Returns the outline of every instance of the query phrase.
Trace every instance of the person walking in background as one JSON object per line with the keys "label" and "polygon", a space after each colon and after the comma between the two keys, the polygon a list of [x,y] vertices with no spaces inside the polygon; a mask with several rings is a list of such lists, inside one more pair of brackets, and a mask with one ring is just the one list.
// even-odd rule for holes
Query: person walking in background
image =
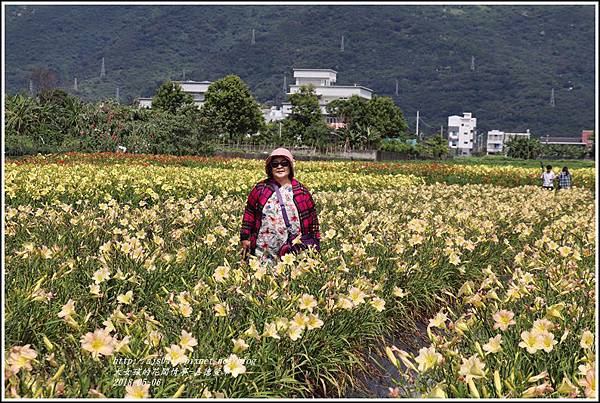
{"label": "person walking in background", "polygon": [[542,173],[541,178],[543,181],[542,188],[550,190],[554,190],[554,181],[556,177],[553,171],[552,172],[552,168],[551,164],[546,166],[546,171]]}
{"label": "person walking in background", "polygon": [[[240,236],[243,257],[247,257],[248,253],[254,255],[263,263],[275,264],[284,254],[291,253],[313,246],[320,251],[320,238],[318,217],[314,201],[308,189],[294,178],[294,160],[292,155],[286,148],[278,148],[272,152],[266,161],[265,170],[268,178],[257,183],[249,194],[244,212]],[[292,241],[299,237],[300,243]]]}
{"label": "person walking in background", "polygon": [[565,189],[570,189],[572,180],[571,175],[568,169],[568,167],[564,166],[561,172],[558,177],[558,190]]}

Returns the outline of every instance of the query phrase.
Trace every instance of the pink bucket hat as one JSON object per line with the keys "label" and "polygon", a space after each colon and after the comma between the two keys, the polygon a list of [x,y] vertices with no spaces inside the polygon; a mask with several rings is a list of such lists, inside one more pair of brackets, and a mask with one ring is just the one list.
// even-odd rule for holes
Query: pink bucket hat
{"label": "pink bucket hat", "polygon": [[268,176],[270,173],[270,167],[269,165],[272,159],[277,156],[284,157],[290,162],[290,178],[292,178],[294,174],[294,160],[293,156],[290,151],[285,148],[277,148],[272,152],[266,160],[265,166],[265,170]]}

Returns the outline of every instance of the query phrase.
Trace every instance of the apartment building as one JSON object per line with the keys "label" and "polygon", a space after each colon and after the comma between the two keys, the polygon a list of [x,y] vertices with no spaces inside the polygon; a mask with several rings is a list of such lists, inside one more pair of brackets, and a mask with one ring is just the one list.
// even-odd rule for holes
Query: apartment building
{"label": "apartment building", "polygon": [[472,117],[472,113],[465,112],[462,116],[454,115],[448,117],[448,147],[458,156],[472,156],[476,133],[477,118]]}

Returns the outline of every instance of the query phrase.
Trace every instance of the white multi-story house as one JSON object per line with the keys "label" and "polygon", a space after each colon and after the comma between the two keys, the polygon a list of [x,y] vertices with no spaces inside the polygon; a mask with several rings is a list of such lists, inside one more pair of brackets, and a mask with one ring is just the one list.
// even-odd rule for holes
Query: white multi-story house
{"label": "white multi-story house", "polygon": [[448,117],[448,147],[456,152],[456,155],[461,156],[468,156],[472,155],[476,130],[476,118],[472,118],[472,113],[463,113],[463,116],[454,115]]}
{"label": "white multi-story house", "polygon": [[530,131],[528,128],[525,132],[521,133],[517,132],[506,132],[495,130],[488,131],[487,136],[487,155],[496,154],[504,154],[506,151],[504,146],[508,143],[511,139],[519,137],[529,139],[531,136]]}
{"label": "white multi-story house", "polygon": [[[211,83],[210,81],[203,81],[199,82],[190,80],[184,81],[172,81],[178,84],[182,87],[183,92],[189,93],[193,97],[195,105],[199,108],[204,104],[205,99],[205,95]],[[141,108],[152,108],[152,98],[138,98],[138,106]]]}
{"label": "white multi-story house", "polygon": [[487,136],[487,147],[486,147],[488,155],[495,154],[501,154],[503,151],[504,135],[504,131],[495,130],[488,131]]}
{"label": "white multi-story house", "polygon": [[[330,69],[293,69],[295,84],[290,85],[288,95],[294,94],[299,92],[302,85],[313,84],[322,112],[326,117],[327,122],[335,126],[344,125],[332,118],[327,116],[326,105],[333,100],[342,99],[347,99],[354,95],[369,100],[373,98],[373,90],[366,87],[355,84],[351,86],[343,86],[335,85],[337,78],[337,71]],[[284,117],[291,115],[291,102],[284,102],[282,106]]]}

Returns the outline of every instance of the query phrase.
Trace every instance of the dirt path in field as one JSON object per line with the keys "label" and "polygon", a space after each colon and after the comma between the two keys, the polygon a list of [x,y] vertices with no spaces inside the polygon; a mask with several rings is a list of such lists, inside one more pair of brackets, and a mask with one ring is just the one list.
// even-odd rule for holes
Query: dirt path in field
{"label": "dirt path in field", "polygon": [[[429,345],[430,343],[427,337],[427,325],[422,322],[418,322],[416,332],[408,332],[395,335],[385,339],[385,343],[376,345],[368,345],[363,347],[363,354],[366,358],[366,365],[369,371],[357,373],[356,380],[356,387],[348,392],[344,397],[347,398],[384,398],[389,397],[389,388],[395,386],[393,380],[402,383],[404,382],[397,369],[389,360],[384,350],[386,346],[390,346],[394,345],[400,349],[416,355],[421,348]],[[421,397],[419,396],[409,396],[412,397]],[[400,364],[404,367],[399,359]]]}

